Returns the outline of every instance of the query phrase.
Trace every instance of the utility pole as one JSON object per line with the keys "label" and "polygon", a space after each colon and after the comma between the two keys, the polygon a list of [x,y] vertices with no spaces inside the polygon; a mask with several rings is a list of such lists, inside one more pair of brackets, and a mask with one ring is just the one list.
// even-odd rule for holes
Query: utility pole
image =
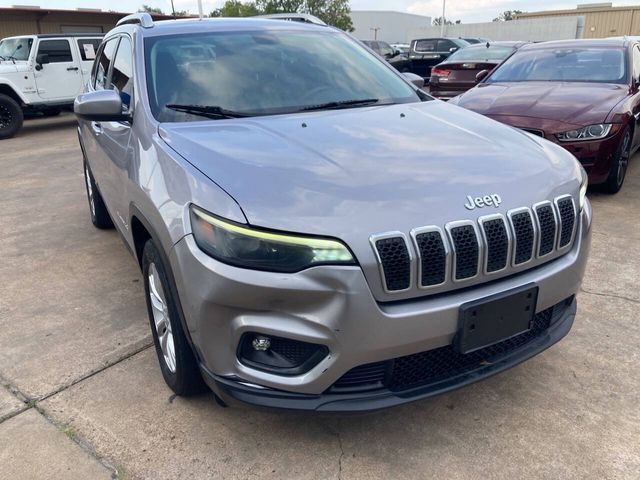
{"label": "utility pole", "polygon": [[444,37],[445,31],[445,22],[446,24],[445,16],[445,12],[446,0],[443,0],[442,14],[441,21],[441,37]]}
{"label": "utility pole", "polygon": [[203,11],[202,0],[198,0],[198,1],[199,19],[202,20],[203,18]]}
{"label": "utility pole", "polygon": [[381,30],[381,28],[380,27],[376,27],[374,28],[370,28],[370,30],[374,31],[374,40],[377,40],[377,35],[379,30]]}

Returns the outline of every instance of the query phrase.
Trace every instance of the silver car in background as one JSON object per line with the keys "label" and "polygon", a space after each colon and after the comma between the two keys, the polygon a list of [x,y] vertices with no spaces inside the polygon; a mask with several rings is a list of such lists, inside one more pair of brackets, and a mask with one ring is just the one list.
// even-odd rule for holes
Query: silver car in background
{"label": "silver car in background", "polygon": [[116,227],[137,260],[143,273],[150,322],[163,376],[176,394],[189,395],[210,386],[220,400],[291,409],[346,411],[378,409],[445,392],[502,371],[546,349],[570,331],[590,243],[591,209],[586,194],[586,175],[571,153],[551,143],[430,97],[347,34],[317,22],[294,22],[270,19],[222,19],[155,22],[145,13],[124,18],[103,40],[87,90],[75,102],[91,218],[98,228]]}

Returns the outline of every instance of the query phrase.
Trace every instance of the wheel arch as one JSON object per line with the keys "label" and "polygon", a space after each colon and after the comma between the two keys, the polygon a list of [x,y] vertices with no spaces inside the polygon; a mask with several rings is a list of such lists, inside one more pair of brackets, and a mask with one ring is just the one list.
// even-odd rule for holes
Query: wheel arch
{"label": "wheel arch", "polygon": [[18,103],[18,105],[22,108],[25,103],[23,99],[12,85],[7,83],[3,82],[0,85],[0,93],[8,96]]}
{"label": "wheel arch", "polygon": [[170,292],[175,300],[181,324],[187,338],[189,344],[196,358],[198,365],[202,363],[198,348],[194,345],[183,311],[172,267],[167,253],[163,248],[160,239],[155,230],[150,223],[136,206],[132,204],[130,207],[131,211],[130,218],[130,226],[133,242],[133,248],[135,256],[141,271],[143,267],[142,264],[143,259],[142,255],[145,243],[149,240],[153,240],[165,267],[169,282]]}

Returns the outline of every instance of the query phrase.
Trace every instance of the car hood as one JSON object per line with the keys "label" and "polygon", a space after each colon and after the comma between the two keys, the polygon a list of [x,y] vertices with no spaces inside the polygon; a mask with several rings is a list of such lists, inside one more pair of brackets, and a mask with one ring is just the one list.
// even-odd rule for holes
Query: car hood
{"label": "car hood", "polygon": [[509,83],[481,84],[456,99],[456,104],[479,113],[494,116],[498,115],[525,116],[558,121],[579,126],[605,122],[609,113],[628,93],[627,86],[614,84],[543,82],[519,82]]}
{"label": "car hood", "polygon": [[227,192],[238,202],[250,224],[275,229],[340,237],[349,242],[360,241],[375,233],[398,230],[408,233],[412,228],[424,225],[443,225],[449,221],[496,213],[495,208],[469,211],[464,208],[467,196],[498,194],[504,199],[499,211],[531,204],[564,193],[578,191],[579,173],[576,160],[562,148],[466,110],[438,101],[244,119],[160,124],[159,133],[168,145]]}

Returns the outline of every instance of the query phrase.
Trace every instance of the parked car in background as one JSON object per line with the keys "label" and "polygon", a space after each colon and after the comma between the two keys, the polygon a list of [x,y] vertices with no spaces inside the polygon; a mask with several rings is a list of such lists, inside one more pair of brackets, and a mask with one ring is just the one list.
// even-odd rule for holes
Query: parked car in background
{"label": "parked car in background", "polygon": [[374,40],[365,40],[363,43],[380,55],[389,63],[400,72],[410,72],[410,62],[408,58],[408,55],[395,48],[386,42]]}
{"label": "parked car in background", "polygon": [[429,84],[429,91],[431,95],[441,99],[450,99],[470,89],[478,83],[478,75],[483,71],[485,75],[520,48],[526,42],[498,42],[473,44],[452,54],[448,59],[432,68]]}
{"label": "parked car in background", "polygon": [[481,37],[458,37],[466,41],[471,44],[474,44],[491,42],[491,40]]}
{"label": "parked car in background", "polygon": [[390,45],[397,50],[402,53],[408,54],[410,49],[410,45],[409,44],[399,43],[394,43]]}
{"label": "parked car in background", "polygon": [[615,193],[622,187],[630,158],[640,145],[640,43],[626,39],[612,39],[559,41],[525,45],[498,67],[476,87],[455,98],[451,102],[547,139],[563,147],[576,156],[588,173],[591,184],[602,184],[606,192]]}
{"label": "parked car in background", "polygon": [[428,80],[431,74],[432,67],[447,59],[451,55],[458,50],[471,45],[464,40],[456,38],[425,38],[412,41],[409,53],[409,59],[411,63],[410,71]]}
{"label": "parked car in background", "polygon": [[73,35],[69,34],[54,34],[11,37],[0,40],[0,140],[12,137],[21,129],[25,114],[41,113],[49,116],[59,114],[62,109],[71,109],[74,99],[81,91],[88,78],[102,35],[90,34]]}
{"label": "parked car in background", "polygon": [[153,22],[147,12],[126,17],[106,36],[90,82],[75,103],[91,221],[99,228],[117,227],[142,271],[150,325],[163,379],[176,394],[187,395],[201,390],[204,380],[220,398],[271,407],[332,411],[377,410],[452,390],[517,365],[554,344],[569,332],[576,314],[576,298],[587,262],[592,214],[586,195],[586,175],[573,156],[563,149],[466,110],[432,99],[343,31],[326,25],[252,18]]}

